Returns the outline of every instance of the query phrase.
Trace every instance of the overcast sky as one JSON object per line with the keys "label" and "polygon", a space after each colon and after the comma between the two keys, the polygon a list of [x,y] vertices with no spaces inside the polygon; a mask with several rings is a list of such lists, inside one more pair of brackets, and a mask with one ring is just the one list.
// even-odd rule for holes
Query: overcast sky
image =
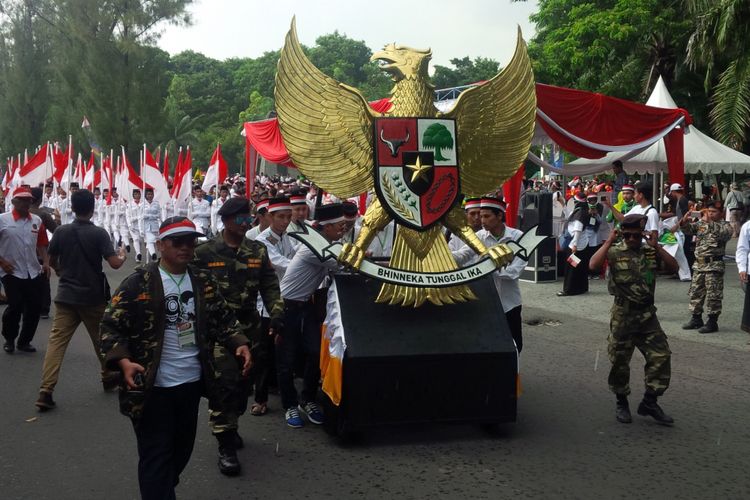
{"label": "overcast sky", "polygon": [[190,8],[194,24],[189,27],[166,27],[158,45],[172,55],[190,49],[216,59],[235,57],[257,57],[268,51],[281,48],[292,17],[296,15],[299,38],[304,45],[313,45],[317,37],[337,30],[353,39],[362,40],[373,50],[378,50],[387,43],[394,42],[418,48],[432,47],[434,64],[448,65],[451,58],[467,56],[492,58],[504,65],[510,58],[514,49],[516,28],[519,24],[527,41],[533,36],[533,26],[528,19],[538,2],[513,3],[509,0],[384,0],[374,1],[352,0],[197,0]]}

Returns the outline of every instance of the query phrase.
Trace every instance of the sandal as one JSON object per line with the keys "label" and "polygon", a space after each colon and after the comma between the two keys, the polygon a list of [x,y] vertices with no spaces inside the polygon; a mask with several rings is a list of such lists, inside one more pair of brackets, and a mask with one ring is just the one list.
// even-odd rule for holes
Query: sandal
{"label": "sandal", "polygon": [[251,415],[256,416],[262,416],[266,414],[268,410],[267,404],[265,403],[255,403],[251,406],[250,413]]}

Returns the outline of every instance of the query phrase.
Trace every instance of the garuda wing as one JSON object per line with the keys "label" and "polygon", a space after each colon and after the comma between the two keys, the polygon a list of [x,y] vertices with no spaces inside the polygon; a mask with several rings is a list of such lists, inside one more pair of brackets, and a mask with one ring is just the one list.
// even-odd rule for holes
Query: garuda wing
{"label": "garuda wing", "polygon": [[275,102],[281,134],[291,158],[302,173],[322,188],[340,198],[348,198],[373,189],[373,119],[380,115],[371,109],[359,91],[327,76],[314,66],[304,54],[296,33],[296,24],[294,19],[281,53],[276,77]]}
{"label": "garuda wing", "polygon": [[462,190],[466,195],[479,196],[496,187],[515,173],[527,155],[533,134],[535,123],[536,103],[535,84],[531,65],[523,38],[519,29],[515,52],[509,64],[500,73],[484,84],[464,91],[459,97],[454,107],[443,116],[455,119],[459,137],[458,152]]}

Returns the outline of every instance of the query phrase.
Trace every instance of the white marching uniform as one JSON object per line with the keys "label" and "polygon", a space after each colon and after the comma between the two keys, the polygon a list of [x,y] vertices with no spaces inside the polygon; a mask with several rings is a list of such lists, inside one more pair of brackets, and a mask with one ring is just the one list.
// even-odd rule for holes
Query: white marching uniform
{"label": "white marching uniform", "polygon": [[125,205],[126,220],[129,231],[129,235],[133,242],[133,246],[136,254],[141,254],[141,241],[143,237],[142,216],[142,203],[131,200]]}
{"label": "white marching uniform", "polygon": [[126,209],[126,205],[122,202],[120,198],[116,199],[113,198],[111,204],[107,206],[107,210],[109,218],[110,230],[116,246],[120,241],[124,246],[129,246],[129,230],[127,222]]}
{"label": "white marching uniform", "polygon": [[[290,263],[296,252],[296,250],[292,244],[293,238],[289,237],[286,233],[282,235],[276,235],[269,226],[257,236],[254,240],[262,243],[267,247],[269,258],[276,272],[279,282],[282,280]],[[262,317],[270,317],[258,293],[257,304],[257,309],[260,313]]]}
{"label": "white marching uniform", "polygon": [[74,220],[74,216],[72,211],[72,207],[70,202],[70,198],[66,196],[58,198],[55,208],[60,214],[61,225],[68,224]]}
{"label": "white marching uniform", "polygon": [[146,250],[149,255],[156,255],[155,243],[157,239],[161,218],[162,211],[159,202],[155,201],[149,202],[144,200],[142,211],[143,231],[146,244]]}
{"label": "white marching uniform", "polygon": [[208,232],[210,228],[210,220],[211,212],[210,203],[204,199],[193,198],[190,203],[190,219],[195,225],[198,232],[208,235]]}
{"label": "white marching uniform", "polygon": [[212,202],[211,207],[211,215],[210,219],[211,225],[211,230],[213,234],[219,234],[223,230],[224,226],[223,222],[218,214],[218,212],[225,202],[227,200],[223,200],[219,197]]}
{"label": "white marching uniform", "polygon": [[105,217],[104,217],[106,202],[103,197],[99,196],[98,198],[95,197],[94,209],[94,213],[91,220],[93,224],[99,227],[105,227]]}

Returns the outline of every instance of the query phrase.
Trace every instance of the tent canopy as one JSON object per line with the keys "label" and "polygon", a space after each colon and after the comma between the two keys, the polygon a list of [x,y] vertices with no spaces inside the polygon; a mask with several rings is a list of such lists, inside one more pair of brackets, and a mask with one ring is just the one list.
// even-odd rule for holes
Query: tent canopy
{"label": "tent canopy", "polygon": [[[745,173],[750,171],[750,157],[722,144],[712,139],[690,124],[684,139],[684,158],[685,172],[693,174],[700,171],[705,174],[732,173]],[[584,175],[609,169],[613,161],[620,160],[624,163],[625,169],[628,173],[651,173],[665,171],[667,167],[667,155],[663,139],[648,147],[625,152],[620,151],[608,153],[604,158],[594,160],[582,158],[572,162],[563,169],[568,175]],[[661,76],[646,104],[650,106],[673,109],[677,107]]]}

